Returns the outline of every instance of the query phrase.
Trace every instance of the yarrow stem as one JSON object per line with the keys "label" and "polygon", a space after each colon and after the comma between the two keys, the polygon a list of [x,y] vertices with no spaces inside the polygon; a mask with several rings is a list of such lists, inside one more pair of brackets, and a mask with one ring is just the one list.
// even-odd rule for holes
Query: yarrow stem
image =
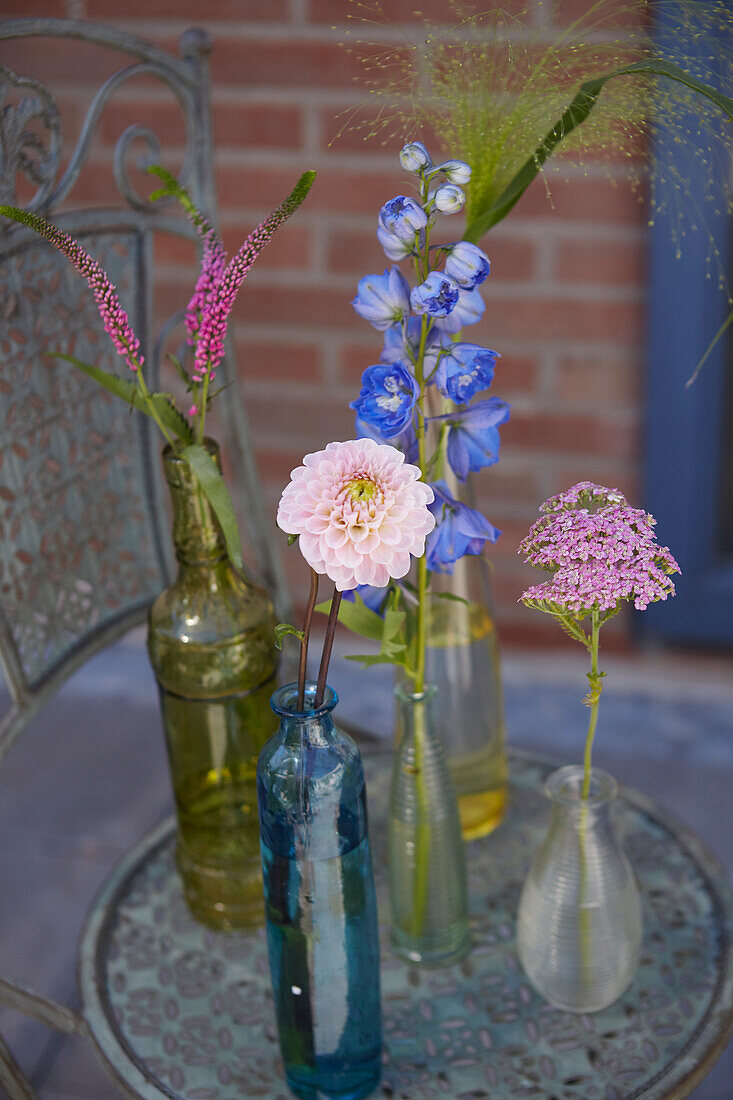
{"label": "yarrow stem", "polygon": [[584,774],[582,790],[582,799],[587,800],[589,795],[591,776],[591,757],[598,716],[599,705],[602,686],[602,675],[598,673],[599,638],[601,625],[599,613],[595,610],[592,614],[591,641],[591,673],[589,674],[590,688],[588,703],[590,710],[589,724],[584,751]]}

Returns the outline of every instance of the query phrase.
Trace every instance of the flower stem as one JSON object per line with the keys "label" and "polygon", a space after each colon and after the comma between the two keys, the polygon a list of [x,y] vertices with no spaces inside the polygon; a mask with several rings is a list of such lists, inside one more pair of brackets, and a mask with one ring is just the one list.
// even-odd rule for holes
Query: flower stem
{"label": "flower stem", "polygon": [[419,813],[415,842],[415,872],[413,902],[409,931],[412,936],[418,938],[423,935],[427,903],[428,873],[431,834],[430,811],[425,784],[425,768],[424,763],[426,732],[425,698],[415,699],[413,703],[415,756],[414,763],[416,774],[416,791],[418,799]]}
{"label": "flower stem", "polygon": [[[427,592],[427,564],[424,552],[417,562],[417,577],[418,599],[416,632],[417,640],[415,691],[419,693],[424,690],[427,640],[427,619],[426,614]],[[424,481],[426,477],[426,419],[423,405],[425,393],[424,358],[428,328],[428,318],[424,314],[421,324],[420,341],[416,365],[416,377],[420,390],[417,405],[417,420],[418,464]]]}
{"label": "flower stem", "polygon": [[197,435],[197,442],[202,446],[206,435],[204,434],[206,410],[208,397],[208,388],[210,376],[207,372],[205,377],[199,394],[200,400],[200,405]]}
{"label": "flower stem", "polygon": [[322,656],[319,670],[315,700],[316,709],[321,705],[324,695],[329,664],[332,650],[335,631],[338,619],[338,615],[342,594],[338,589],[334,589],[325,637]]}
{"label": "flower stem", "polygon": [[142,370],[138,368],[137,375],[138,385],[144,399],[148,406],[151,417],[155,422],[169,445],[175,450],[175,444],[173,439],[160,419],[151,398],[142,374]]}
{"label": "flower stem", "polygon": [[580,871],[579,900],[579,934],[580,938],[579,979],[584,990],[592,970],[593,958],[591,938],[592,914],[588,908],[586,902],[588,872],[586,854],[586,841],[588,822],[588,800],[590,788],[592,748],[596,729],[603,674],[598,673],[599,636],[601,623],[600,612],[594,610],[591,614],[591,632],[589,648],[591,656],[591,671],[588,675],[590,689],[586,700],[590,709],[589,724],[584,753],[584,774],[581,794],[582,802],[578,827],[578,836]]}
{"label": "flower stem", "polygon": [[602,678],[598,672],[598,653],[599,649],[600,617],[599,612],[593,611],[591,617],[592,622],[590,651],[591,655],[591,671],[588,677],[590,684],[588,703],[590,710],[589,726],[586,738],[584,754],[584,774],[582,790],[582,800],[588,800],[591,776],[591,757],[598,716],[599,701],[602,688]]}
{"label": "flower stem", "polygon": [[303,624],[303,638],[301,643],[298,678],[298,709],[302,711],[304,707],[305,682],[307,666],[307,659],[312,620],[318,593],[319,577],[316,571],[311,568],[310,587],[309,597]]}

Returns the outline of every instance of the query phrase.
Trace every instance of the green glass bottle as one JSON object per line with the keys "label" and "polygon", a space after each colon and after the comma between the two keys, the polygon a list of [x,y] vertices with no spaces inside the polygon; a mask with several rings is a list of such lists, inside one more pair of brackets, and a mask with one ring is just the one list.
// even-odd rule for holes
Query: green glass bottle
{"label": "green glass bottle", "polygon": [[[256,758],[271,733],[270,698],[276,686],[277,655],[274,645],[275,610],[268,594],[235,568],[227,556],[221,529],[188,464],[168,447],[163,452],[164,468],[173,503],[173,539],[179,568],[175,582],[158,597],[150,610],[148,650],[158,685],[178,819],[177,860],[188,905],[199,920],[218,929],[246,928],[263,921],[263,909],[256,786]],[[207,440],[207,449],[220,466],[218,444]]]}

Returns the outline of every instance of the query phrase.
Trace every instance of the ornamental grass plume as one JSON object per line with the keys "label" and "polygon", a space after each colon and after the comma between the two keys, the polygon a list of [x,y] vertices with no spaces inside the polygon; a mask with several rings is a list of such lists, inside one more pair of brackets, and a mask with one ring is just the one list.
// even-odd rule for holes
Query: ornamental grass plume
{"label": "ornamental grass plume", "polygon": [[[567,14],[561,0],[528,0],[522,8],[482,7],[460,0],[446,0],[438,20],[417,11],[407,26],[397,25],[385,0],[348,0],[346,47],[359,64],[367,98],[344,113],[341,130],[357,130],[367,138],[410,141],[427,133],[438,133],[445,145],[471,164],[473,172],[466,203],[467,239],[477,241],[507,214],[539,172],[551,202],[551,186],[542,166],[557,149],[570,163],[606,162],[613,180],[625,162],[633,187],[639,188],[646,154],[655,160],[650,205],[652,212],[667,213],[670,233],[678,249],[687,227],[706,223],[706,213],[730,208],[731,196],[726,145],[721,139],[733,118],[733,101],[729,97],[733,11],[730,1],[590,0],[577,18]],[[704,204],[694,201],[684,165],[676,155],[680,143],[692,143],[706,172]],[[726,277],[713,234],[709,231],[711,261],[716,260],[723,286]]]}
{"label": "ornamental grass plume", "polygon": [[307,653],[312,617],[317,597],[319,573],[327,575],[335,584],[318,681],[315,706],[322,700],[342,593],[363,584],[381,587],[408,574],[412,556],[423,556],[426,537],[436,524],[428,506],[433,500],[433,490],[421,480],[421,470],[405,461],[404,454],[390,446],[367,438],[327,444],[326,449],[306,455],[302,465],[291,472],[291,480],[281,495],[276,524],[297,542],[311,570],[311,590],[302,632],[285,623],[278,626],[278,641],[287,633],[297,634],[301,642],[298,705],[303,706]]}
{"label": "ornamental grass plume", "polygon": [[590,689],[584,701],[591,711],[585,749],[582,797],[587,800],[590,786],[592,750],[604,673],[598,671],[599,634],[601,626],[620,611],[625,601],[632,601],[639,611],[676,593],[670,575],[681,571],[669,548],[658,544],[654,532],[655,520],[649,513],[632,507],[620,492],[587,481],[578,483],[565,492],[549,498],[540,508],[541,515],[517,548],[527,563],[550,572],[549,580],[524,590],[520,600],[527,606],[551,614],[565,632],[585,646],[591,656]]}

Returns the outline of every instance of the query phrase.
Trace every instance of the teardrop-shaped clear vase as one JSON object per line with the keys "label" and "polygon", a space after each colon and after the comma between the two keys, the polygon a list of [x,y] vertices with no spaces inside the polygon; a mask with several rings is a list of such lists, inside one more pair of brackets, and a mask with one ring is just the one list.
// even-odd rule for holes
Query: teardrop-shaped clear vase
{"label": "teardrop-shaped clear vase", "polygon": [[517,929],[518,952],[526,974],[537,990],[551,1003],[566,1010],[585,1013],[601,1010],[615,1001],[630,984],[638,965],[642,929],[640,899],[635,879],[614,827],[612,809],[617,787],[612,777],[599,769],[592,772],[589,798],[582,799],[583,767],[566,766],[550,775],[544,789],[552,804],[550,828],[534,858],[521,895]]}

